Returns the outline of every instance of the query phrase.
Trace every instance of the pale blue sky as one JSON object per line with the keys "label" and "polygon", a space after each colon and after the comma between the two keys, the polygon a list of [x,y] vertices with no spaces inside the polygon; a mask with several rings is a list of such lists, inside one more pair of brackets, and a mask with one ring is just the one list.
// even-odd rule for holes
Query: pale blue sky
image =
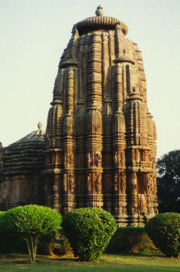
{"label": "pale blue sky", "polygon": [[52,97],[53,86],[57,71],[59,60],[71,36],[71,32],[73,24],[87,17],[94,16],[95,9],[100,4],[103,6],[105,14],[119,19],[128,25],[129,30],[128,38],[138,43],[143,54],[145,70],[147,81],[148,103],[149,108],[154,117],[157,127],[158,139],[157,143],[158,149],[158,156],[175,149],[180,149],[180,68],[180,0],[88,0],[0,0],[0,102],[0,140],[4,146],[8,145],[36,129],[38,121],[43,122],[45,130],[46,125],[47,115]]}

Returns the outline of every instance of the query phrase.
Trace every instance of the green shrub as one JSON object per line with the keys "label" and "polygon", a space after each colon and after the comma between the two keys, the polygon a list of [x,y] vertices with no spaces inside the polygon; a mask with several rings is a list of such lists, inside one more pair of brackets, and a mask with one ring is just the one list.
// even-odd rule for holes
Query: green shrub
{"label": "green shrub", "polygon": [[35,205],[27,205],[25,206],[20,206],[9,210],[4,213],[0,218],[0,230],[6,230],[6,234],[7,233],[14,236],[14,237],[18,236],[25,240],[29,254],[30,262],[34,264],[36,256],[38,241],[43,237],[49,235],[53,235],[60,227],[62,219],[61,215],[56,211],[46,207]]}
{"label": "green shrub", "polygon": [[129,226],[127,227],[118,227],[111,240],[110,241],[108,246],[106,250],[107,253],[140,253],[153,252],[157,251],[157,249],[147,234],[144,228],[145,227],[135,227]]}
{"label": "green shrub", "polygon": [[146,226],[146,230],[148,234],[158,248],[168,257],[176,257],[178,256],[178,252],[180,249],[180,214],[178,213],[162,213],[150,219]]}
{"label": "green shrub", "polygon": [[80,258],[80,260],[88,261],[93,260],[97,260],[101,255],[107,246],[112,236],[117,228],[116,221],[110,213],[98,208],[81,208],[76,210],[69,212],[64,215],[62,224],[65,234],[69,240],[70,243],[73,250],[74,254]]}

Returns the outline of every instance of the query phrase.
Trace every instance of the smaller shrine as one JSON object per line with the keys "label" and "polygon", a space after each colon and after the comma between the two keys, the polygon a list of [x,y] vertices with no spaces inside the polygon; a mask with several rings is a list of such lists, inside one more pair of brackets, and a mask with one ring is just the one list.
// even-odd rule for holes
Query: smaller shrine
{"label": "smaller shrine", "polygon": [[38,204],[44,204],[44,184],[42,176],[42,172],[44,168],[45,158],[45,131],[43,131],[41,122],[38,125],[38,130],[34,131],[16,142],[4,148],[0,147],[0,210],[6,210],[10,208],[15,206],[29,204],[33,203]]}

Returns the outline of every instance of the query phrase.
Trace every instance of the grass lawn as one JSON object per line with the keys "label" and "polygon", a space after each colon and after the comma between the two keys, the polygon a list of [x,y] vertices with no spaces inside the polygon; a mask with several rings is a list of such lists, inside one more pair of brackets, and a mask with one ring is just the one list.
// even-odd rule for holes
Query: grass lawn
{"label": "grass lawn", "polygon": [[89,262],[91,263],[83,262],[78,262],[75,258],[71,257],[63,257],[37,256],[37,263],[33,265],[29,265],[27,256],[23,255],[19,255],[1,256],[0,261],[0,272],[19,272],[23,271],[32,272],[71,272],[87,272],[91,271],[96,272],[122,272],[150,272],[152,271],[157,272],[161,271],[166,272],[180,271],[180,259],[173,258],[169,258],[153,256],[121,255],[116,254],[111,255],[110,254],[106,255],[104,254],[98,262]]}

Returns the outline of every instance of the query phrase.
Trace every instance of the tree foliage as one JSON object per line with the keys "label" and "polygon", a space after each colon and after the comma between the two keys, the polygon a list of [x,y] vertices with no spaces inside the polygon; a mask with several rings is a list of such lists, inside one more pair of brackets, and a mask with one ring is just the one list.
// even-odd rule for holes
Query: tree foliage
{"label": "tree foliage", "polygon": [[69,240],[70,243],[73,250],[74,254],[84,261],[97,260],[101,255],[107,246],[112,236],[117,228],[116,222],[112,215],[108,212],[101,209],[95,208],[82,208],[69,212],[64,215],[62,224],[65,234]]}
{"label": "tree foliage", "polygon": [[159,212],[180,212],[180,150],[176,150],[168,153],[161,157],[157,162],[158,173],[159,173],[157,180],[158,191],[159,205]]}
{"label": "tree foliage", "polygon": [[168,257],[177,257],[180,249],[180,214],[178,213],[162,213],[158,215],[149,220],[149,221],[146,226],[146,230],[148,234],[156,246]]}
{"label": "tree foliage", "polygon": [[61,221],[62,223],[62,218],[60,214],[55,210],[49,209],[51,208],[35,205],[27,205],[25,206],[20,206],[9,210],[3,214],[0,218],[0,229],[3,229],[12,234],[21,236],[26,242],[30,260],[31,263],[34,263],[36,256],[38,243],[39,239],[47,235],[54,234],[60,227]]}

